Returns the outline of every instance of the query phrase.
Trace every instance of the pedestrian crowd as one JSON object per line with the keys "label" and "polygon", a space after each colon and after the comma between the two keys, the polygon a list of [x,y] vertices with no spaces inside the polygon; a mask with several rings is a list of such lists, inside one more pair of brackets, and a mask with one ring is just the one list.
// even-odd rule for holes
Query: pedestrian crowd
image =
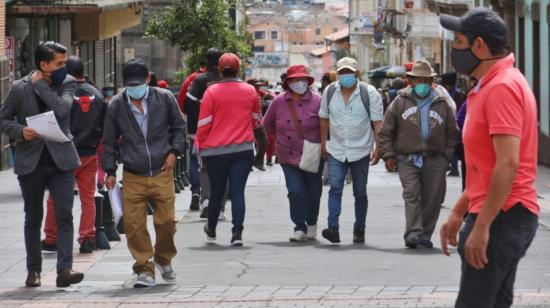
{"label": "pedestrian crowd", "polygon": [[[438,76],[428,61],[418,60],[407,70],[405,78],[391,79],[385,91],[363,81],[357,60],[350,57],[338,59],[335,71],[323,74],[320,89],[314,89],[315,78],[304,65],[290,65],[275,88],[265,79],[240,80],[242,63],[237,55],[210,48],[199,68],[184,81],[177,100],[166,81],[158,79],[141,59],[129,60],[122,69],[124,90],[119,94],[113,84],[99,90],[86,78],[83,62],[59,43],[45,42],[35,50],[36,70],[13,84],[0,110],[0,130],[15,141],[15,167],[24,200],[27,270],[26,287],[37,287],[41,285],[42,250],[57,250],[57,287],[64,287],[81,282],[85,275],[72,270],[74,188],[77,184],[82,210],[78,240],[81,254],[95,251],[95,192],[104,185],[109,191],[119,185],[117,175],[121,175],[124,231],[134,263],[133,270],[137,277],[134,287],[155,287],[155,269],[167,283],[177,281],[172,261],[177,252],[173,237],[176,231],[174,170],[179,156],[188,155],[192,211],[201,211],[207,241],[216,241],[218,221],[225,219],[226,201],[231,200],[232,246],[242,246],[246,207],[245,192],[247,179],[253,168],[263,171],[278,162],[285,176],[291,220],[295,227],[289,240],[296,243],[316,239],[323,184],[329,184],[327,226],[320,234],[331,243],[341,243],[339,220],[345,183],[351,183],[354,199],[353,243],[364,243],[369,202],[367,192],[369,168],[383,160],[388,172],[398,172],[405,207],[404,245],[410,249],[434,247],[432,240],[446,194],[446,175],[463,175],[463,193],[440,231],[442,251],[449,256],[448,245],[457,246],[462,262],[462,275],[456,307],[511,307],[517,263],[525,254],[537,231],[539,210],[534,183],[537,165],[536,101],[523,75],[514,66],[514,55],[506,51],[508,30],[500,17],[488,8],[474,8],[460,18],[441,14],[441,25],[456,34],[450,59],[457,72],[473,81],[467,96],[459,86],[456,71]],[[72,141],[56,143],[26,125],[29,117],[52,111],[61,130]],[[152,203],[156,240],[153,245],[147,229],[148,206]],[[48,191],[44,237],[41,241],[44,191]]]}

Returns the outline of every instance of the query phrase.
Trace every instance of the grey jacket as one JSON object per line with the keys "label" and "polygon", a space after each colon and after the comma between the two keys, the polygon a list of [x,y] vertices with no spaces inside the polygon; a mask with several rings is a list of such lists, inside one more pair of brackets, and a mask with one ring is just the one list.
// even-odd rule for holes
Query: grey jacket
{"label": "grey jacket", "polygon": [[147,99],[148,121],[147,137],[144,136],[129,106],[126,91],[113,97],[108,107],[104,126],[103,141],[102,166],[108,175],[115,175],[117,168],[117,159],[119,155],[127,172],[142,176],[154,176],[160,173],[167,155],[172,152],[178,154],[184,152],[186,134],[185,123],[179,109],[176,99],[172,93],[166,90],[150,86]]}
{"label": "grey jacket", "polygon": [[62,143],[50,141],[39,138],[26,142],[23,137],[23,128],[27,126],[26,118],[40,113],[36,95],[54,112],[60,127],[65,135],[72,139],[69,130],[69,120],[75,86],[75,79],[69,75],[61,87],[51,87],[44,79],[32,84],[32,73],[14,82],[2,104],[0,111],[0,130],[12,139],[17,140],[15,169],[15,173],[20,176],[32,173],[36,169],[45,145],[46,146],[58,168],[64,171],[70,171],[75,169],[81,164],[74,145],[72,141]]}

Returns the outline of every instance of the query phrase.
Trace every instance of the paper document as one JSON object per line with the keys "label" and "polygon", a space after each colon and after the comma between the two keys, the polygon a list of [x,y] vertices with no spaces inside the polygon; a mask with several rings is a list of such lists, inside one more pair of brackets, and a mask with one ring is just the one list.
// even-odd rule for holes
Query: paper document
{"label": "paper document", "polygon": [[119,221],[123,215],[123,211],[122,196],[121,188],[119,183],[116,183],[115,187],[113,189],[109,190],[109,197],[113,215],[113,218],[115,222],[117,225]]}
{"label": "paper document", "polygon": [[58,123],[53,111],[50,111],[26,118],[28,127],[33,129],[43,138],[51,141],[60,142],[69,142],[69,139],[61,130]]}

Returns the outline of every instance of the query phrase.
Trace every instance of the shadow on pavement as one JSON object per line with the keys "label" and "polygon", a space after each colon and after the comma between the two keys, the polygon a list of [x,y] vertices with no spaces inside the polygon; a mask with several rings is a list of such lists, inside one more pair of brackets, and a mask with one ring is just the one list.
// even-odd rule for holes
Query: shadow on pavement
{"label": "shadow on pavement", "polygon": [[283,241],[281,242],[257,242],[257,244],[284,248],[291,248],[308,247],[313,246],[320,245],[320,242],[316,240],[312,241],[298,242]]}
{"label": "shadow on pavement", "polygon": [[237,250],[235,251],[244,250],[249,250],[253,248],[248,246],[247,246],[246,242],[245,245],[241,247],[236,247],[232,246],[231,247],[229,243],[226,245],[221,245],[214,243],[208,243],[203,246],[193,247],[187,247],[187,249],[198,251],[228,251]]}

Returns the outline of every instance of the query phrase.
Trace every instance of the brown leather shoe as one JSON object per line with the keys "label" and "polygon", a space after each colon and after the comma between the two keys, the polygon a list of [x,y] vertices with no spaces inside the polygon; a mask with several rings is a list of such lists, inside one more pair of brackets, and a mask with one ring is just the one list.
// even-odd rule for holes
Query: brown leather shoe
{"label": "brown leather shoe", "polygon": [[64,287],[68,287],[72,284],[76,284],[82,281],[84,277],[84,274],[82,273],[72,271],[72,269],[68,268],[62,270],[57,276],[56,282],[56,286],[59,287],[63,288]]}
{"label": "brown leather shoe", "polygon": [[27,278],[25,282],[26,287],[39,287],[41,286],[41,282],[40,273],[38,272],[29,272]]}

